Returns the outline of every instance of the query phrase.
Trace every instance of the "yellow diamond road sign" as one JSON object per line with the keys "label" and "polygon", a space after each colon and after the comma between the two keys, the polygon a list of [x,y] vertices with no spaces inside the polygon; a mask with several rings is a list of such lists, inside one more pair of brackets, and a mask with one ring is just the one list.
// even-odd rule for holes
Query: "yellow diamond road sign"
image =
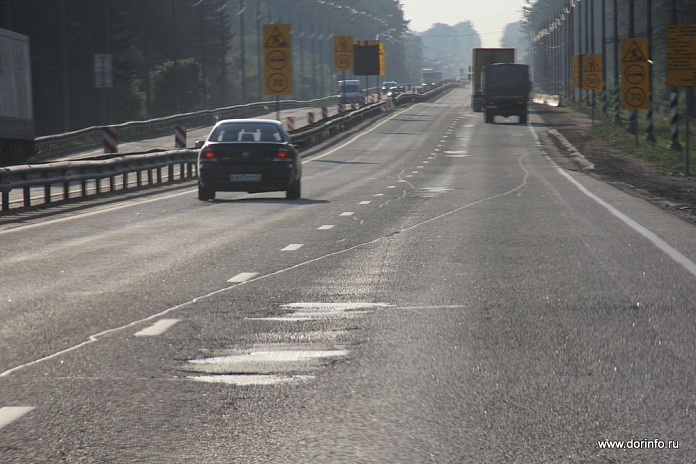
{"label": "yellow diamond road sign", "polygon": [[601,90],[602,86],[602,54],[587,54],[583,56],[582,62],[583,70],[582,74],[583,84],[583,90]]}
{"label": "yellow diamond road sign", "polygon": [[644,52],[648,49],[647,39],[630,38],[621,40],[621,56],[622,57],[621,78],[622,108],[631,110],[642,109],[648,109],[650,104],[650,87],[648,55]]}
{"label": "yellow diamond road sign", "polygon": [[264,26],[263,42],[264,62],[264,95],[288,95],[292,93],[292,80],[290,24],[268,24]]}
{"label": "yellow diamond road sign", "polygon": [[353,70],[353,36],[334,36],[334,70],[339,71]]}
{"label": "yellow diamond road sign", "polygon": [[690,86],[696,86],[696,25],[667,26],[667,42],[666,73],[667,85],[671,87]]}

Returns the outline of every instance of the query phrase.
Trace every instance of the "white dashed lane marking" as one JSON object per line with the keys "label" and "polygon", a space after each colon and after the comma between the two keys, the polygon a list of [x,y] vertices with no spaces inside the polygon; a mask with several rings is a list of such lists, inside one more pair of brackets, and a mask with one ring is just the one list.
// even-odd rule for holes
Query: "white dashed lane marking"
{"label": "white dashed lane marking", "polygon": [[259,273],[253,272],[248,272],[246,273],[241,273],[235,276],[228,280],[228,282],[233,283],[240,283],[245,282],[259,275]]}
{"label": "white dashed lane marking", "polygon": [[323,225],[319,227],[318,226],[318,230],[328,230],[333,228],[335,226],[333,225]]}
{"label": "white dashed lane marking", "polygon": [[397,187],[393,185],[385,187],[388,189],[393,189]]}
{"label": "white dashed lane marking", "polygon": [[180,321],[180,319],[161,319],[150,326],[134,334],[136,337],[147,336],[157,336],[162,334],[174,325]]}
{"label": "white dashed lane marking", "polygon": [[8,425],[34,409],[34,407],[4,407],[0,409],[0,429]]}
{"label": "white dashed lane marking", "polygon": [[345,217],[351,216],[355,213],[353,212],[344,212],[340,214],[340,216]]}
{"label": "white dashed lane marking", "polygon": [[374,196],[378,197],[383,196],[385,195],[381,193],[377,193],[379,194],[375,194]]}
{"label": "white dashed lane marking", "polygon": [[280,250],[283,251],[295,251],[303,247],[305,245],[301,244],[291,244]]}
{"label": "white dashed lane marking", "polygon": [[362,201],[358,204],[361,205],[368,205],[372,202],[370,201]]}

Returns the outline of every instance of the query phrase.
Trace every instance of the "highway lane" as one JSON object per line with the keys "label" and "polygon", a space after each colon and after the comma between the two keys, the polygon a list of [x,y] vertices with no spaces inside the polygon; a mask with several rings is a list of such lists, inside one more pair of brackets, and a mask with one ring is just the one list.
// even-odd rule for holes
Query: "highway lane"
{"label": "highway lane", "polygon": [[[171,135],[151,137],[129,142],[120,142],[119,147],[119,153],[124,154],[146,152],[152,150],[175,150],[173,131]],[[321,120],[322,107],[308,107],[280,110],[280,119],[287,126],[288,117],[295,117],[295,128],[298,129],[308,125],[308,113],[312,111],[317,121]],[[52,156],[43,155],[42,161],[70,161],[87,159],[105,154],[103,148],[78,149],[63,154]],[[200,128],[187,128],[187,147],[193,147],[196,141],[205,140],[211,131],[212,126]],[[17,189],[10,192],[10,208],[18,208],[24,206],[22,189]],[[32,205],[42,204],[44,200],[44,187],[35,187],[31,189]],[[78,181],[70,184],[69,193],[72,198],[82,195],[82,186]],[[63,198],[62,184],[55,184],[52,188],[52,200],[57,201]],[[338,114],[338,105],[327,106],[329,118]],[[276,112],[271,112],[257,116],[261,118],[276,119]],[[93,194],[95,190],[94,182],[88,182],[88,194]],[[116,189],[120,188],[122,182],[117,180]],[[131,184],[135,185],[135,176],[132,174]],[[175,176],[179,178],[178,166],[175,170]],[[163,176],[166,181],[167,176],[166,169]],[[269,103],[268,109],[272,108],[273,104]],[[103,184],[107,185],[108,181],[102,180]]]}
{"label": "highway lane", "polygon": [[[643,201],[586,176],[554,165],[568,166],[549,147],[538,144],[534,135],[545,128],[533,117],[533,127],[508,124],[485,125],[464,107],[466,92],[458,89],[436,102],[416,105],[380,123],[341,149],[320,154],[304,165],[304,199],[289,203],[277,195],[222,194],[219,202],[199,203],[193,191],[169,192],[114,210],[0,232],[2,285],[0,308],[0,408],[34,408],[0,410],[0,462],[327,462],[690,462],[694,456],[694,274],[689,266],[696,260],[694,227]],[[597,440],[679,440],[680,450],[599,451]]]}

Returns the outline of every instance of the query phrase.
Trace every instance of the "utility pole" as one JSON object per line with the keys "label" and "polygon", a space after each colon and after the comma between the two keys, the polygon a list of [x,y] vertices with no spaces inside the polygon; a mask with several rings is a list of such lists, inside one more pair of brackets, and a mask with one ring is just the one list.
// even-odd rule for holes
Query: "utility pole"
{"label": "utility pole", "polygon": [[178,50],[177,37],[177,23],[176,4],[175,0],[171,0],[172,14],[172,28],[173,38],[174,60],[175,102],[175,107],[176,113],[181,113],[181,100],[180,96],[179,67]]}
{"label": "utility pole", "polygon": [[[113,59],[111,53],[110,28],[110,21],[109,0],[103,0],[103,6],[104,22],[103,26],[104,30],[104,39],[105,43],[104,46],[105,52],[110,58],[112,64],[112,68],[109,71],[113,77]],[[110,85],[104,88],[105,108],[105,120],[104,124],[107,125],[114,122],[113,93],[113,78],[112,76]]]}
{"label": "utility pole", "polygon": [[227,32],[225,28],[225,0],[220,0],[219,5],[219,20],[220,36],[221,58],[221,106],[224,107],[228,105],[228,97],[227,93],[228,85],[226,56]]}
{"label": "utility pole", "polygon": [[[629,12],[629,29],[628,34],[629,38],[635,38],[635,0],[628,0]],[[626,127],[626,131],[632,134],[637,134],[638,129],[637,126],[637,110],[629,110],[629,119],[628,123]]]}
{"label": "utility pole", "polygon": [[655,143],[656,139],[653,133],[653,66],[652,62],[653,52],[652,27],[652,0],[646,0],[646,24],[648,44],[649,70],[649,106],[646,119],[646,131],[644,135],[644,140],[650,142]]}
{"label": "utility pole", "polygon": [[208,109],[207,90],[207,78],[206,55],[206,42],[207,30],[205,20],[205,3],[201,3],[198,7],[199,8],[200,30],[199,29],[201,42],[200,45],[201,72],[202,76],[201,83],[201,92],[203,109]]}
{"label": "utility pole", "polygon": [[606,54],[606,0],[601,0],[601,9],[602,13],[601,16],[602,20],[601,31],[601,37],[602,73],[602,114],[608,118],[608,109],[607,86],[607,74],[606,69],[607,65]]}
{"label": "utility pole", "polygon": [[245,30],[244,26],[245,6],[245,0],[240,0],[240,8],[239,12],[240,20],[240,43],[241,51],[240,49],[241,71],[241,84],[242,102],[244,103],[248,101],[246,86],[246,72],[245,49]]}
{"label": "utility pole", "polygon": [[257,48],[257,67],[258,97],[258,101],[263,101],[263,79],[262,56],[262,33],[261,22],[262,18],[261,11],[261,0],[256,0],[256,16]]}
{"label": "utility pole", "polygon": [[66,0],[60,0],[60,13],[61,35],[62,62],[63,116],[63,128],[64,132],[70,132],[70,100],[69,77],[68,43],[67,36],[67,21]]}

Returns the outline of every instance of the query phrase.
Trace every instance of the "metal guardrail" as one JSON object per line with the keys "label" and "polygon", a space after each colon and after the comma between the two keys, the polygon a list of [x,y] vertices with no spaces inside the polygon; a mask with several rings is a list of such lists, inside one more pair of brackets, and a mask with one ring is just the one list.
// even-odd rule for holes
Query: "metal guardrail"
{"label": "metal guardrail", "polygon": [[[213,125],[220,119],[253,117],[275,109],[275,102],[268,101],[195,112],[144,121],[136,121],[115,125],[107,126],[115,131],[120,140],[133,140],[138,136],[171,132],[173,126],[178,125],[192,127],[203,127],[207,125]],[[94,126],[71,132],[35,138],[35,147],[38,152],[55,152],[79,146],[84,147],[100,146],[102,142],[101,126]],[[326,98],[305,101],[287,100],[280,100],[280,110],[309,106],[320,106],[337,104],[340,96],[331,96]]]}
{"label": "metal guardrail", "polygon": [[[130,189],[131,175],[135,174],[135,186],[160,184],[164,180],[162,169],[168,168],[167,182],[175,182],[175,166],[179,165],[178,180],[196,177],[197,150],[177,150],[159,153],[117,156],[113,155],[107,159],[72,161],[30,165],[23,165],[0,168],[0,190],[2,201],[2,212],[10,211],[10,191],[18,189],[23,189],[23,206],[28,208],[32,204],[31,191],[32,187],[44,187],[44,204],[52,203],[53,193],[52,189],[59,185],[62,191],[61,200],[70,200],[70,186],[78,182],[81,186],[81,197],[87,196],[91,186],[96,194],[103,193],[105,179],[109,179],[108,192],[116,191],[116,178],[122,175],[122,190]],[[308,146],[314,145],[354,126],[365,120],[383,112],[384,102],[378,102],[342,115],[338,115],[311,126],[306,126],[291,133],[292,142],[301,141]],[[394,99],[395,105],[400,105],[427,100],[455,86],[454,84],[447,84],[421,94],[403,94]]]}
{"label": "metal guardrail", "polygon": [[137,186],[144,186],[143,172],[147,177],[147,186],[163,182],[163,169],[168,168],[168,183],[175,180],[174,167],[179,164],[179,179],[194,177],[197,151],[193,150],[179,150],[164,153],[122,156],[100,161],[75,161],[51,163],[39,165],[28,165],[0,168],[0,190],[2,198],[2,211],[10,211],[10,191],[17,189],[23,189],[23,207],[31,206],[31,187],[44,187],[44,204],[52,203],[53,197],[52,189],[57,185],[61,185],[63,201],[70,199],[70,186],[77,182],[81,183],[81,196],[87,196],[89,184],[91,180],[96,194],[102,193],[104,186],[102,180],[109,179],[108,191],[115,191],[117,176],[123,176],[123,190],[127,190],[130,185],[129,176],[135,172]]}

